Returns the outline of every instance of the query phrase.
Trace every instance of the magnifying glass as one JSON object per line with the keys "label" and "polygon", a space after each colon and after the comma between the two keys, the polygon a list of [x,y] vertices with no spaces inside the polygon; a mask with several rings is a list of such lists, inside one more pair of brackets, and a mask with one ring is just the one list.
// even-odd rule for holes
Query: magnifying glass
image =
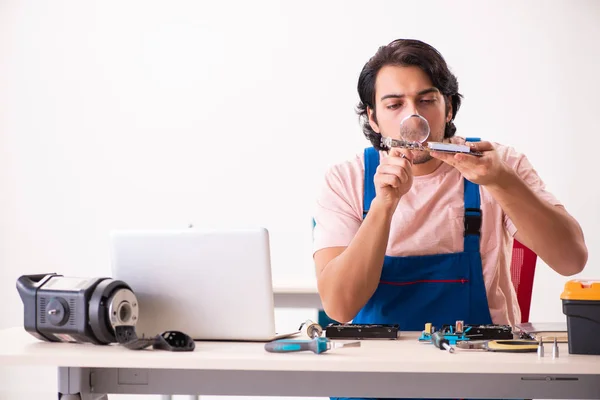
{"label": "magnifying glass", "polygon": [[427,120],[423,117],[417,114],[413,114],[407,116],[403,118],[400,124],[400,135],[403,140],[410,143],[416,143],[420,144],[426,141],[430,134],[430,128]]}
{"label": "magnifying glass", "polygon": [[400,147],[415,150],[427,151],[427,149],[421,144],[426,141],[430,134],[430,129],[428,121],[423,117],[417,114],[412,114],[403,118],[400,123],[399,131],[401,139],[399,140],[382,136],[382,145],[388,148],[395,147]]}

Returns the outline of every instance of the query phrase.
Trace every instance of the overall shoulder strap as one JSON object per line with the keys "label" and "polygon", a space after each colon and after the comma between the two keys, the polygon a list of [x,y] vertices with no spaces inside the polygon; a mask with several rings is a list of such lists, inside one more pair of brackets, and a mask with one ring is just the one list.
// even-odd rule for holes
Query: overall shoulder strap
{"label": "overall shoulder strap", "polygon": [[[479,185],[473,183],[465,178],[463,178],[464,182],[464,205],[465,209],[464,224],[464,252],[479,252],[480,233],[482,222],[482,214],[480,202],[480,196]],[[474,142],[479,141],[479,138],[466,138],[466,141]]]}
{"label": "overall shoulder strap", "polygon": [[375,197],[376,193],[375,192],[374,178],[379,162],[379,152],[373,147],[369,147],[364,150],[364,162],[365,166],[364,171],[364,180],[363,203],[363,219],[365,218],[370,208],[371,203]]}

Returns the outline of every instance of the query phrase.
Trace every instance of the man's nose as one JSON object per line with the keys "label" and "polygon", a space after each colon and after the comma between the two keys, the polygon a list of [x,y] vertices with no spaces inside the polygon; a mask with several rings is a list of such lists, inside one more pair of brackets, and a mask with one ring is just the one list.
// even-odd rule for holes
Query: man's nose
{"label": "man's nose", "polygon": [[404,118],[408,117],[412,115],[419,114],[419,112],[417,106],[414,102],[408,102],[405,108],[405,113],[403,113],[402,118]]}

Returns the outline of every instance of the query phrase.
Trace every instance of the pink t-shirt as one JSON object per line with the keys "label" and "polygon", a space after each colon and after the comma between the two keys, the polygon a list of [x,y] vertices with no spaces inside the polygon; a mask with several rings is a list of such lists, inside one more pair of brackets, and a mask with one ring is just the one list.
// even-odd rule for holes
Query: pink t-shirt
{"label": "pink t-shirt", "polygon": [[[402,197],[393,216],[386,254],[390,256],[410,256],[462,252],[464,245],[464,187],[461,172],[443,162],[438,169],[429,175],[414,177],[412,189]],[[484,187],[480,186],[482,218],[480,249],[482,260],[484,279],[491,316],[494,323],[514,325],[520,321],[521,315],[510,273],[513,236],[517,230],[499,205]],[[350,160],[333,166],[327,172],[317,201],[315,210],[314,251],[329,247],[348,246],[359,228],[363,213],[364,161],[362,152]],[[540,198],[554,205],[560,204],[556,198],[545,189],[545,185],[526,157],[509,147],[494,143],[500,158],[526,182]],[[451,142],[462,143],[464,139],[456,137]],[[380,157],[386,157],[385,152],[380,152]]]}

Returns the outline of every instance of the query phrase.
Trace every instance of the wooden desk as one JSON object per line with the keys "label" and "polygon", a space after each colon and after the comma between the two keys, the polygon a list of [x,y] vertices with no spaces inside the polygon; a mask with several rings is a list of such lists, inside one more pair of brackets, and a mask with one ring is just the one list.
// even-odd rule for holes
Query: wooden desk
{"label": "wooden desk", "polygon": [[63,396],[63,399],[97,399],[108,393],[137,394],[192,394],[213,395],[351,397],[402,397],[491,398],[600,399],[600,356],[570,356],[565,345],[561,345],[559,359],[553,359],[548,347],[545,358],[538,359],[536,353],[518,354],[500,354],[458,349],[452,354],[417,341],[418,333],[404,333],[401,339],[394,341],[362,341],[362,347],[337,349],[318,355],[311,353],[270,354],[265,351],[262,343],[197,342],[196,351],[183,353],[147,350],[134,351],[115,345],[105,346],[40,342],[19,327],[0,331],[0,366],[37,365],[58,367],[59,391],[77,396]]}

